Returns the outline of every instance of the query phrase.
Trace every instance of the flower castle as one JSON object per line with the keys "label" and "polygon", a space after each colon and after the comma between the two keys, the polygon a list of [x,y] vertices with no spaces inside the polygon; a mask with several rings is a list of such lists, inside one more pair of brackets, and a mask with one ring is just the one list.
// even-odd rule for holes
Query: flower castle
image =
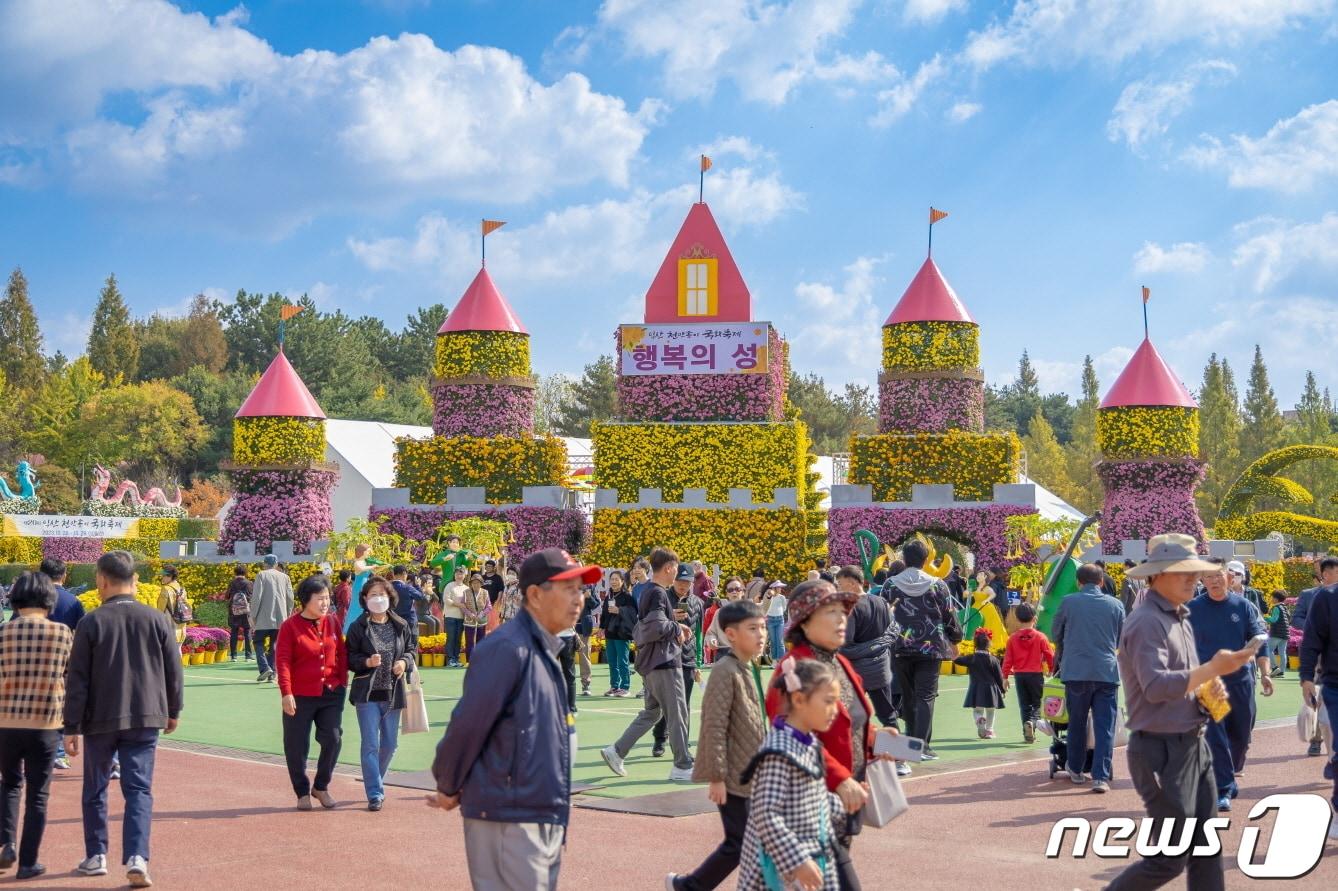
{"label": "flower castle", "polygon": [[1097,468],[1105,493],[1101,527],[1103,551],[1107,554],[1121,554],[1123,541],[1141,541],[1166,531],[1193,535],[1201,544],[1206,542],[1205,531],[1195,503],[1194,491],[1206,471],[1206,463],[1198,459],[1199,420],[1197,403],[1146,336],[1099,406],[1097,421],[1097,443],[1103,457]]}
{"label": "flower castle", "polygon": [[984,377],[979,365],[979,327],[931,257],[927,257],[882,327],[882,369],[879,379],[879,433],[855,438],[851,444],[850,485],[833,486],[829,518],[829,548],[833,562],[857,562],[854,532],[869,528],[883,541],[897,545],[917,530],[938,533],[962,542],[976,554],[977,567],[992,568],[1008,565],[1005,531],[1006,516],[1035,512],[1035,486],[1019,484],[1020,442],[1014,433],[984,432]]}
{"label": "flower castle", "polygon": [[820,516],[806,426],[799,420],[785,420],[786,345],[769,323],[752,320],[751,294],[706,202],[693,204],[646,294],[644,324],[622,325],[617,334],[618,421],[594,424],[596,503],[591,559],[607,565],[623,565],[657,545],[669,545],[685,557],[719,565],[725,574],[746,574],[760,566],[773,575],[794,576],[813,565],[806,560],[820,550]]}
{"label": "flower castle", "polygon": [[329,496],[338,478],[337,466],[325,463],[325,415],[281,348],[236,414],[234,422],[233,460],[222,465],[232,478],[235,495],[219,538],[219,550],[230,554],[238,541],[253,542],[256,547],[267,551],[275,541],[291,541],[296,551],[305,552],[313,542],[322,539],[333,529]]}

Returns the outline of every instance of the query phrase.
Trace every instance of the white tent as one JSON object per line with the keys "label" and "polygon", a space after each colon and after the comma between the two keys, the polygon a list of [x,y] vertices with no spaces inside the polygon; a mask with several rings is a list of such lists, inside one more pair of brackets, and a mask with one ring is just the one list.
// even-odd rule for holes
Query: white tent
{"label": "white tent", "polygon": [[1043,518],[1049,520],[1071,520],[1080,521],[1084,519],[1086,515],[1035,481],[1023,475],[1019,478],[1020,483],[1033,485],[1036,489],[1038,511]]}

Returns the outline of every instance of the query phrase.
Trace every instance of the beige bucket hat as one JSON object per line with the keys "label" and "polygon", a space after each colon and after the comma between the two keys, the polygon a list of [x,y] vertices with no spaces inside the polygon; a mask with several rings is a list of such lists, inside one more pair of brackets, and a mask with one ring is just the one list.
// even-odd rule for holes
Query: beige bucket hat
{"label": "beige bucket hat", "polygon": [[1221,570],[1220,564],[1207,561],[1199,556],[1196,549],[1197,542],[1192,536],[1178,533],[1169,533],[1152,537],[1149,541],[1148,555],[1144,562],[1127,570],[1126,575],[1137,578],[1145,578],[1166,572],[1209,572]]}

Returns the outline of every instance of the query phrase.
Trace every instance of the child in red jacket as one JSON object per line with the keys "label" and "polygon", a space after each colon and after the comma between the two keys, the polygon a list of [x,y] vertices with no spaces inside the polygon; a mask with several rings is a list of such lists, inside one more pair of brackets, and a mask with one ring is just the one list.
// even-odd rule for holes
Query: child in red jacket
{"label": "child in red jacket", "polygon": [[1045,634],[1035,629],[1036,611],[1032,604],[1022,603],[1013,612],[1022,627],[1010,636],[1006,646],[1003,667],[1004,689],[1008,689],[1010,676],[1017,675],[1018,700],[1023,726],[1024,741],[1034,743],[1036,724],[1039,717],[1045,673],[1053,673],[1055,650]]}

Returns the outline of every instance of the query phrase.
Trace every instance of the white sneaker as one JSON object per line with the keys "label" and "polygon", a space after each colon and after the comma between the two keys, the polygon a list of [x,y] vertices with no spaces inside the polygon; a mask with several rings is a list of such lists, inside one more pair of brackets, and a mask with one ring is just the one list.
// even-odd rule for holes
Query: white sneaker
{"label": "white sneaker", "polygon": [[105,854],[98,854],[90,857],[81,862],[74,871],[83,876],[104,876],[108,874]]}
{"label": "white sneaker", "polygon": [[912,769],[910,763],[903,761],[896,761],[896,775],[899,777],[906,777],[912,775]]}
{"label": "white sneaker", "polygon": [[1088,781],[1088,777],[1084,773],[1078,772],[1079,773],[1070,772],[1069,776],[1072,783],[1076,785],[1080,785],[1084,784]]}
{"label": "white sneaker", "polygon": [[624,763],[624,759],[617,753],[616,748],[612,745],[604,747],[601,751],[601,755],[608,766],[616,775],[623,777],[627,777],[627,772]]}
{"label": "white sneaker", "polygon": [[1091,791],[1095,793],[1104,793],[1108,792],[1110,788],[1108,782],[1100,780],[1095,780],[1092,784]]}
{"label": "white sneaker", "polygon": [[148,862],[141,855],[134,855],[128,860],[126,878],[131,887],[144,888],[153,885],[148,870]]}
{"label": "white sneaker", "polygon": [[671,769],[668,779],[671,782],[693,782],[693,767],[683,768],[675,767]]}

